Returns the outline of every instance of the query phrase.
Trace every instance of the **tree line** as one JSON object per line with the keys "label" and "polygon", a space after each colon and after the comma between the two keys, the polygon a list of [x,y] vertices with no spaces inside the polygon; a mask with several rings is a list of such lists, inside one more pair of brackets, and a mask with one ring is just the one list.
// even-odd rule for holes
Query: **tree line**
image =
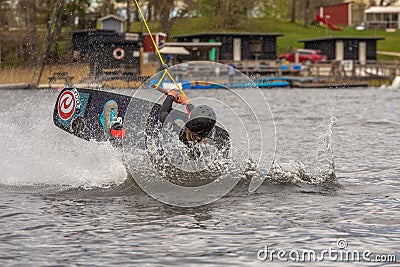
{"label": "tree line", "polygon": [[[38,45],[43,38],[45,31],[49,26],[54,27],[53,34],[50,59],[57,62],[63,53],[60,53],[59,41],[63,38],[62,31],[65,27],[68,31],[75,30],[95,29],[97,18],[111,14],[116,14],[118,8],[122,6],[127,17],[127,32],[131,27],[131,22],[141,20],[134,0],[0,0],[0,61],[2,65],[19,64],[17,58],[22,62],[34,63],[40,49]],[[180,18],[203,17],[214,23],[216,29],[239,29],[248,23],[250,17],[266,17],[280,19],[287,19],[292,23],[303,21],[304,27],[308,27],[313,20],[314,8],[318,6],[345,2],[341,0],[257,0],[253,1],[245,0],[140,0],[139,4],[143,9],[147,21],[158,23],[163,31],[168,34],[176,20]],[[368,6],[390,6],[399,0],[369,0]],[[54,7],[62,2],[62,9],[54,25],[49,25]],[[365,1],[358,0],[353,4],[360,4]]]}

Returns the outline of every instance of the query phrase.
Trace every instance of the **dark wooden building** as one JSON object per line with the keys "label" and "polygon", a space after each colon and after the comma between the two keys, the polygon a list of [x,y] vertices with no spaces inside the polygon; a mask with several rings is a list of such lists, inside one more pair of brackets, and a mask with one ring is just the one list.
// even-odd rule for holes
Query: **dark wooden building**
{"label": "dark wooden building", "polygon": [[377,56],[377,41],[385,39],[381,37],[327,37],[325,38],[319,38],[313,39],[299,40],[299,42],[304,42],[304,49],[312,49],[321,50],[322,54],[326,54],[329,60],[357,60],[362,63],[364,63],[368,60],[376,60]]}
{"label": "dark wooden building", "polygon": [[201,54],[201,51],[194,51],[186,59],[193,60],[212,60],[211,55],[218,54],[219,58],[216,58],[217,61],[233,61],[238,62],[244,60],[276,60],[276,38],[284,35],[282,34],[270,33],[272,34],[264,33],[198,33],[196,34],[190,34],[174,36],[178,42],[219,42],[223,44],[217,54],[212,51],[205,55]]}
{"label": "dark wooden building", "polygon": [[114,70],[129,69],[131,75],[139,75],[140,59],[141,35],[136,33],[118,33],[114,31],[100,30],[96,31],[80,31],[72,33],[72,39],[74,54],[74,58],[87,58],[90,66],[90,73],[96,76],[101,74],[106,70]]}

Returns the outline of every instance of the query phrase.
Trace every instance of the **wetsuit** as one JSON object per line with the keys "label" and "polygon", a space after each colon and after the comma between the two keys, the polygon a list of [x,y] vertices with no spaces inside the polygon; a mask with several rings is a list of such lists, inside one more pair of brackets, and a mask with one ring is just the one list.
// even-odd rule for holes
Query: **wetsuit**
{"label": "wetsuit", "polygon": [[[174,96],[168,94],[165,100],[161,106],[159,111],[160,113],[160,122],[163,124],[168,116],[172,109],[172,105],[174,101]],[[189,112],[193,110],[194,106],[192,104],[188,104],[187,107],[189,110]]]}
{"label": "wetsuit", "polygon": [[[174,101],[174,96],[170,95],[168,95],[160,108],[160,121],[163,125],[165,121],[172,109],[172,105]],[[179,139],[186,145],[190,147],[190,144],[186,137],[186,133],[185,133],[184,129],[182,129],[179,135]],[[187,107],[188,111],[190,112],[192,111],[194,107],[192,104],[188,104]]]}

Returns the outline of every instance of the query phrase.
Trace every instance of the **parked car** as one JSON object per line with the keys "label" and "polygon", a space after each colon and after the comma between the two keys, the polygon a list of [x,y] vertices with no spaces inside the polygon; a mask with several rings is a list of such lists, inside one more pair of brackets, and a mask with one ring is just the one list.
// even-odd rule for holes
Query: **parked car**
{"label": "parked car", "polygon": [[303,49],[299,49],[289,54],[282,54],[279,56],[279,60],[286,60],[290,62],[295,62],[295,55],[297,51],[299,54],[299,62],[302,63],[314,63],[327,60],[327,56],[326,55],[322,55],[320,50]]}

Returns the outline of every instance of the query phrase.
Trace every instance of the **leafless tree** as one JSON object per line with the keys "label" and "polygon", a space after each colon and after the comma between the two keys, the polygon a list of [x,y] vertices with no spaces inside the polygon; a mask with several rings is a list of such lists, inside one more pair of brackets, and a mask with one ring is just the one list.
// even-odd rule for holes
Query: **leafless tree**
{"label": "leafless tree", "polygon": [[159,20],[162,28],[165,33],[166,33],[168,37],[175,18],[171,18],[170,15],[174,7],[174,0],[159,0],[157,5]]}
{"label": "leafless tree", "polygon": [[296,0],[292,0],[291,6],[290,21],[291,23],[295,23],[296,19],[296,8],[297,2]]}
{"label": "leafless tree", "polygon": [[311,0],[305,0],[304,15],[304,27],[308,27],[309,25],[310,8]]}
{"label": "leafless tree", "polygon": [[390,6],[396,3],[397,2],[399,1],[397,0],[370,0],[370,5],[373,6]]}
{"label": "leafless tree", "polygon": [[127,19],[127,23],[126,32],[130,32],[131,24],[131,2],[132,1],[128,0],[126,2],[126,7]]}
{"label": "leafless tree", "polygon": [[217,0],[215,5],[216,9],[216,13],[217,21],[216,19],[217,28],[221,29],[228,28],[234,29],[243,27],[247,21],[247,14],[249,9],[253,8],[256,2],[245,0]]}

